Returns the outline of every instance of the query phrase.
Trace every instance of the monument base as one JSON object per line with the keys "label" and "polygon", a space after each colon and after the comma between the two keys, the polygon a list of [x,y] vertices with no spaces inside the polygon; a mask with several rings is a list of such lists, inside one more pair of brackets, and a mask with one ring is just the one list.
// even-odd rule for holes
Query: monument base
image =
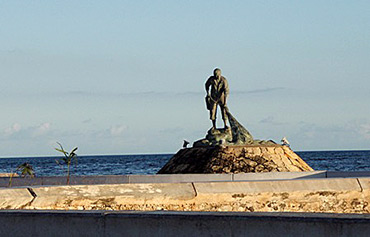
{"label": "monument base", "polygon": [[220,146],[210,147],[212,146],[186,148],[179,151],[168,161],[166,165],[159,170],[157,174],[173,174],[196,173],[242,173],[277,172],[282,172],[313,171],[313,169],[288,147],[276,144],[274,145],[254,145],[232,146]]}

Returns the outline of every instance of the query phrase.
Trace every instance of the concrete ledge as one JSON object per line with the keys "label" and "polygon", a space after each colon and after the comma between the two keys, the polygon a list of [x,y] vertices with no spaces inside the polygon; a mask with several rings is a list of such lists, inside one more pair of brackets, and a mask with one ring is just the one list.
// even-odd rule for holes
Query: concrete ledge
{"label": "concrete ledge", "polygon": [[0,209],[20,209],[22,208],[31,202],[34,198],[31,194],[28,189],[24,188],[15,188],[11,189],[0,189]]}
{"label": "concrete ledge", "polygon": [[194,185],[198,195],[209,195],[221,193],[254,193],[271,192],[276,193],[287,192],[310,191],[361,191],[361,187],[356,179],[313,179],[311,180],[293,180],[271,181],[247,182],[233,182],[211,183],[195,183]]}
{"label": "concrete ledge", "polygon": [[22,236],[26,234],[30,236],[127,236],[247,236],[354,236],[367,236],[370,231],[370,215],[329,214],[305,213],[231,213],[199,212],[131,212],[77,211],[0,211],[0,236]]}
{"label": "concrete ledge", "polygon": [[[128,175],[102,175],[98,176],[70,176],[70,185],[78,185],[99,184],[112,184],[129,183]],[[66,185],[67,179],[65,176],[47,176],[43,177],[36,177],[32,178],[26,177],[27,178],[15,177],[12,180],[12,187],[23,186],[30,186],[53,185]],[[9,178],[0,178],[0,187],[8,187],[9,182]]]}
{"label": "concrete ledge", "polygon": [[[33,178],[27,177],[23,178],[19,177],[13,177],[12,179],[12,183],[11,187],[18,187],[42,185],[42,178],[35,177]],[[8,177],[0,177],[0,187],[8,187],[10,178]]]}
{"label": "concrete ledge", "polygon": [[176,184],[121,184],[99,185],[85,185],[63,186],[38,187],[33,189],[37,196],[30,208],[43,209],[57,209],[70,208],[74,209],[80,207],[93,207],[97,205],[107,207],[114,205],[122,205],[126,203],[132,205],[137,204],[141,205],[150,204],[176,203],[195,198],[195,193],[192,184],[188,183],[178,183]]}
{"label": "concrete ledge", "polygon": [[307,179],[264,181],[215,182],[193,183],[148,183],[126,184],[86,185],[54,186],[46,186],[29,188],[30,194],[36,197],[30,201],[20,204],[8,203],[17,198],[12,194],[12,190],[23,190],[18,188],[10,189],[1,189],[5,198],[9,196],[11,201],[4,202],[0,209],[17,208],[21,209],[84,210],[143,210],[147,211],[158,210],[197,211],[228,211],[263,212],[267,211],[312,212],[359,213],[370,213],[370,197],[368,189],[370,180],[366,179]]}
{"label": "concrete ledge", "polygon": [[343,172],[339,171],[327,171],[327,178],[337,178],[341,177],[343,178],[356,177],[354,178],[363,177],[370,177],[370,172],[368,171],[347,171]]}
{"label": "concrete ledge", "polygon": [[157,175],[129,175],[129,182],[132,183],[181,183],[188,182],[186,183],[195,182],[204,182],[227,181],[232,181],[233,179],[233,174],[159,174]]}
{"label": "concrete ledge", "polygon": [[[113,184],[128,183],[129,177],[128,179],[128,175],[97,175],[95,176],[71,176],[70,181],[70,185],[87,185],[92,184],[90,185],[97,184]],[[66,185],[66,180],[68,179],[64,176],[52,176],[48,177],[39,177],[42,181],[42,185]]]}
{"label": "concrete ledge", "polygon": [[232,182],[210,183],[193,183],[197,194],[196,201],[200,204],[193,209],[197,210],[218,211],[277,212],[285,211],[294,212],[319,212],[342,213],[370,213],[368,205],[370,201],[370,196],[363,192],[361,187],[357,179],[307,179],[303,180],[260,181],[246,182]]}
{"label": "concrete ledge", "polygon": [[[141,183],[186,183],[229,181],[238,181],[277,180],[309,179],[342,178],[365,177],[370,177],[370,172],[365,171],[355,172],[343,172],[321,171],[314,171],[310,172],[279,172],[257,173],[220,174],[171,174],[149,175],[113,175],[91,176],[71,176],[70,185],[84,185],[107,184]],[[23,187],[47,185],[66,185],[66,176],[52,176],[50,177],[44,177],[26,178],[14,177],[12,183],[12,187]],[[9,177],[0,177],[0,187],[8,187],[9,181]]]}
{"label": "concrete ledge", "polygon": [[[360,185],[363,190],[364,192],[365,190],[370,192],[370,178],[359,178],[358,180]],[[370,200],[370,197],[369,198]]]}
{"label": "concrete ledge", "polygon": [[311,171],[307,172],[280,172],[258,173],[243,173],[233,174],[233,180],[236,181],[243,181],[264,180],[276,180],[297,179],[309,179],[326,178],[326,171]]}

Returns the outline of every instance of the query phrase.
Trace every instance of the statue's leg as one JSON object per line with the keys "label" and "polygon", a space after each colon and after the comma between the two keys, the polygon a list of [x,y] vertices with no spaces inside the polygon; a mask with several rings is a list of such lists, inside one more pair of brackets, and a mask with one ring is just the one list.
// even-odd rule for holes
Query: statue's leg
{"label": "statue's leg", "polygon": [[210,118],[212,121],[212,125],[215,130],[216,128],[216,119],[217,107],[217,103],[213,102],[212,106],[211,107],[210,114]]}
{"label": "statue's leg", "polygon": [[228,118],[227,111],[228,113],[226,105],[222,103],[220,103],[221,113],[222,113],[222,117],[224,124],[224,128],[226,129],[228,128],[227,123]]}
{"label": "statue's leg", "polygon": [[212,128],[215,129],[216,129],[216,120],[212,120]]}

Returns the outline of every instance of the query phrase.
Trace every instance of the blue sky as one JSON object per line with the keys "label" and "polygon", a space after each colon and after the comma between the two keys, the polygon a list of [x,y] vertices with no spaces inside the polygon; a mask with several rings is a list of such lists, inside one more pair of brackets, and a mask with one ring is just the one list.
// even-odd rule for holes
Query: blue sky
{"label": "blue sky", "polygon": [[181,146],[183,139],[194,141],[203,137],[211,125],[204,103],[204,83],[215,67],[220,67],[230,86],[229,108],[235,117],[258,139],[272,139],[278,141],[285,135],[296,150],[369,149],[370,139],[370,79],[370,1],[4,1],[0,1],[0,157],[21,156],[58,155],[52,150],[58,140],[67,147],[78,146],[81,154],[175,153]]}

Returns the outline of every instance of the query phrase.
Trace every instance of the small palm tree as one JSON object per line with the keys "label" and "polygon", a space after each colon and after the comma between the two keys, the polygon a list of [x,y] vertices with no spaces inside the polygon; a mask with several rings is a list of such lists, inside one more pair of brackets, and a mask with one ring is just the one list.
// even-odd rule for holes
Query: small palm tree
{"label": "small palm tree", "polygon": [[13,172],[12,173],[9,180],[9,185],[7,186],[11,187],[12,183],[12,179],[15,174],[17,174],[17,172],[21,172],[20,176],[23,177],[30,176],[32,179],[35,175],[35,173],[32,166],[29,163],[25,162],[17,167],[15,171]]}
{"label": "small palm tree", "polygon": [[57,142],[60,147],[61,148],[55,148],[55,150],[64,154],[64,158],[63,156],[60,160],[55,160],[57,164],[61,166],[63,165],[67,165],[67,185],[69,185],[70,181],[70,166],[73,160],[74,161],[75,161],[77,165],[77,154],[75,153],[78,148],[79,147],[76,147],[70,152],[65,151],[62,145],[58,142]]}

